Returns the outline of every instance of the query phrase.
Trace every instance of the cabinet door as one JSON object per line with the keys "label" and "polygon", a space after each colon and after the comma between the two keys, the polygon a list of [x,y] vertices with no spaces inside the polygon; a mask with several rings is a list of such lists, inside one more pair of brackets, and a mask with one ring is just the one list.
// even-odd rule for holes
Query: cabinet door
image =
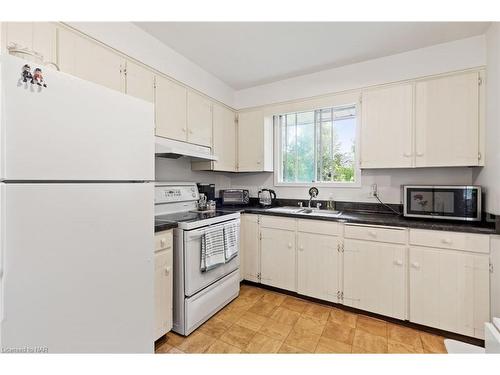
{"label": "cabinet door", "polygon": [[343,304],[376,313],[400,319],[405,319],[405,246],[385,243],[346,239],[344,243],[344,267]]}
{"label": "cabinet door", "polygon": [[235,113],[232,111],[218,104],[213,104],[213,153],[220,159],[214,163],[214,170],[224,171],[228,171],[232,172],[236,171],[236,134]]}
{"label": "cabinet door", "polygon": [[188,142],[206,146],[212,147],[212,105],[210,100],[198,94],[188,90],[187,97],[187,118]]}
{"label": "cabinet door", "polygon": [[172,329],[172,300],[173,296],[172,291],[173,282],[172,275],[172,248],[155,253],[155,275],[154,279],[155,299],[155,340],[162,336]]}
{"label": "cabinet door", "polygon": [[479,165],[479,72],[472,72],[452,76],[421,81],[416,83],[416,167],[453,166],[470,166]]}
{"label": "cabinet door", "polygon": [[340,268],[338,246],[340,241],[338,237],[333,236],[299,232],[297,238],[298,243],[297,264],[297,292],[304,295],[328,301],[337,302],[337,292],[340,290],[339,285],[339,274]]}
{"label": "cabinet door", "polygon": [[264,119],[262,111],[252,111],[250,112],[243,112],[238,114],[238,171],[242,172],[259,171],[264,171]]}
{"label": "cabinet door", "polygon": [[154,75],[152,71],[142,66],[131,61],[127,61],[126,66],[126,92],[127,94],[150,102],[154,102]]}
{"label": "cabinet door", "polygon": [[261,283],[290,291],[295,291],[296,277],[296,259],[295,232],[286,230],[270,228],[261,228]]}
{"label": "cabinet door", "polygon": [[240,271],[243,279],[255,282],[259,282],[260,264],[259,234],[258,215],[245,214],[241,216],[241,240],[240,247],[242,255],[240,259]]}
{"label": "cabinet door", "polygon": [[125,65],[125,60],[122,56],[103,46],[84,37],[59,27],[58,32],[58,63],[61,71],[71,74],[85,80],[91,81],[112,89],[124,92],[125,80],[123,72]]}
{"label": "cabinet door", "polygon": [[15,46],[22,49],[26,48],[42,55],[45,63],[50,62],[55,62],[56,58],[56,27],[54,24],[47,22],[7,22],[5,25],[5,39],[7,48]]}
{"label": "cabinet door", "polygon": [[187,92],[186,88],[163,77],[157,76],[156,79],[155,99],[156,129],[156,135],[182,141],[186,141],[187,137],[186,118]]}
{"label": "cabinet door", "polygon": [[410,253],[409,284],[410,306],[409,318],[412,322],[470,336],[482,338],[484,322],[489,321],[489,256],[442,249],[434,249],[422,247],[410,247]]}
{"label": "cabinet door", "polygon": [[413,154],[412,149],[413,90],[413,84],[406,84],[363,92],[362,99],[361,144],[361,168],[388,168],[411,167]]}

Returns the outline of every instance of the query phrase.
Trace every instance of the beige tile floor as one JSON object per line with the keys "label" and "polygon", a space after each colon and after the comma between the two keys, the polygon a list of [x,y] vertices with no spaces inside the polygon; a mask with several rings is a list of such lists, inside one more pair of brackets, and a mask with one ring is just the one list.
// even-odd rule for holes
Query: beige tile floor
{"label": "beige tile floor", "polygon": [[314,303],[252,286],[242,285],[240,296],[223,309],[189,336],[184,337],[171,332],[156,344],[156,353],[406,353],[445,353],[444,338],[363,315],[351,313],[343,310]]}

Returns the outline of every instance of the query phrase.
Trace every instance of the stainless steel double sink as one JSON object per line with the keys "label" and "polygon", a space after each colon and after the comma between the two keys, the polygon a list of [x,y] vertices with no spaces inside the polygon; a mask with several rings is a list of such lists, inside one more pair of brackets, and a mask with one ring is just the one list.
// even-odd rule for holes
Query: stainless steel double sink
{"label": "stainless steel double sink", "polygon": [[294,207],[290,206],[286,206],[284,207],[276,207],[268,209],[269,212],[282,213],[292,215],[302,215],[322,217],[338,217],[343,213],[340,211],[326,210],[322,210],[315,208]]}

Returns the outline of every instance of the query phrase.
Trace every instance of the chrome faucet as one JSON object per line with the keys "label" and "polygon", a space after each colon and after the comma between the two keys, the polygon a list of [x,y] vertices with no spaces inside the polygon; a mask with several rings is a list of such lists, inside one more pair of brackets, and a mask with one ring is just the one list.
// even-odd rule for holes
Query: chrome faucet
{"label": "chrome faucet", "polygon": [[319,190],[315,187],[311,187],[309,190],[309,194],[310,198],[308,202],[308,208],[311,209],[311,201],[318,196],[319,192]]}

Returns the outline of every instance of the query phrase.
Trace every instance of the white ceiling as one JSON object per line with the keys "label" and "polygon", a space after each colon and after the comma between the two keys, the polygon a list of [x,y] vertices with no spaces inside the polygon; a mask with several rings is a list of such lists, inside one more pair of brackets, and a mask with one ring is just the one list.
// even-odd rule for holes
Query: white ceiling
{"label": "white ceiling", "polygon": [[489,23],[482,22],[293,22],[138,22],[136,25],[237,90],[296,76],[416,49],[432,45],[482,34],[486,31]]}

